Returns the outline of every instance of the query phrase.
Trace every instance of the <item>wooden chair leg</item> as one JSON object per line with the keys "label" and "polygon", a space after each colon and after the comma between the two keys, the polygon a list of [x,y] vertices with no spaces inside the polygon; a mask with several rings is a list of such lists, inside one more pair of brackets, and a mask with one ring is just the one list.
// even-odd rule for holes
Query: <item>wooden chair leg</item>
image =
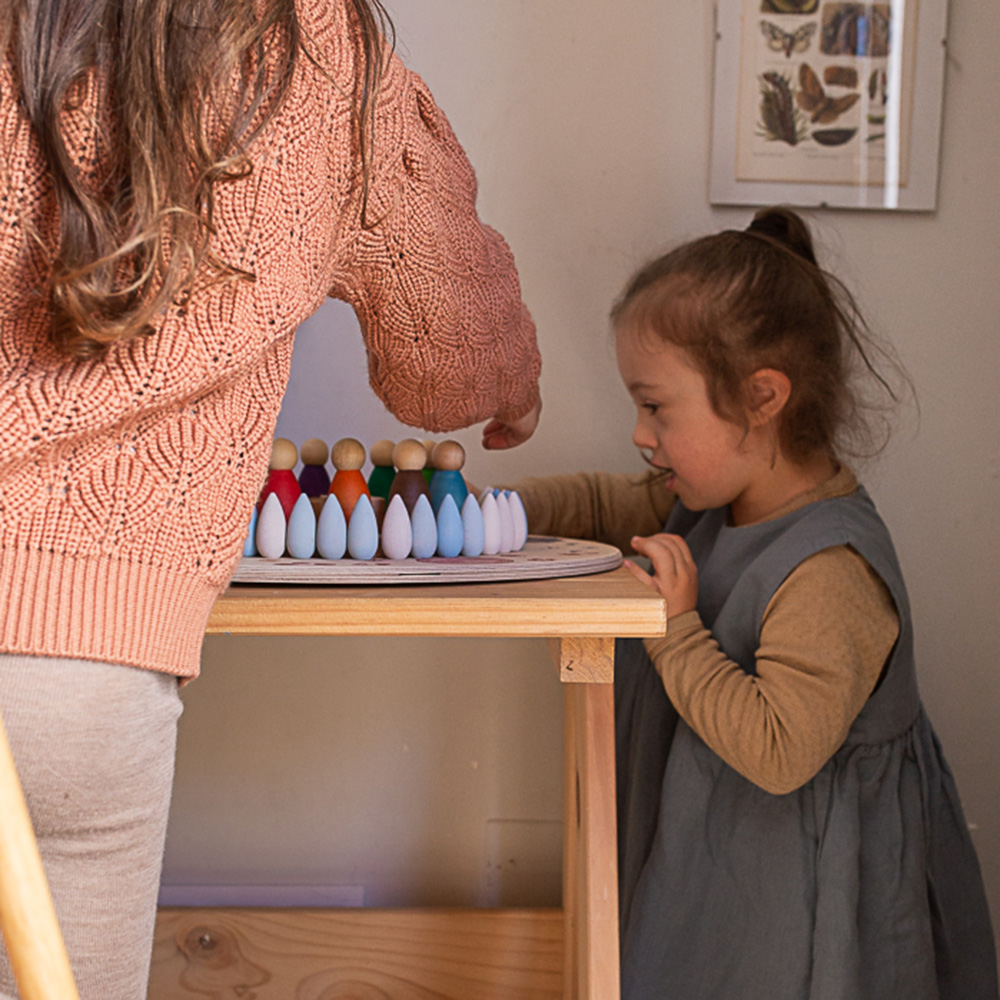
{"label": "wooden chair leg", "polygon": [[22,1000],[79,1000],[19,778],[13,761],[5,728],[0,719],[0,921],[8,955]]}

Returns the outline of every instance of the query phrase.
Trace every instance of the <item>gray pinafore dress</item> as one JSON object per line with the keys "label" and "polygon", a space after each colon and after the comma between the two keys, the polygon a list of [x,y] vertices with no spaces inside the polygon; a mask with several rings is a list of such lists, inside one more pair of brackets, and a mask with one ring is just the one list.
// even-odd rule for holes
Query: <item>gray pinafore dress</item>
{"label": "gray pinafore dress", "polygon": [[796,566],[820,550],[848,543],[862,555],[885,582],[900,614],[900,637],[870,698],[850,729],[844,744],[811,781],[787,795],[768,794],[730,768],[677,716],[639,640],[618,641],[615,682],[623,1000],[998,1000],[994,944],[981,876],[950,772],[917,694],[909,604],[890,536],[865,491],[819,502],[774,521],[742,527],[728,526],[724,509],[693,514],[677,504],[664,530],[685,536],[699,570],[699,614],[728,656],[753,675],[762,615],[773,594]]}

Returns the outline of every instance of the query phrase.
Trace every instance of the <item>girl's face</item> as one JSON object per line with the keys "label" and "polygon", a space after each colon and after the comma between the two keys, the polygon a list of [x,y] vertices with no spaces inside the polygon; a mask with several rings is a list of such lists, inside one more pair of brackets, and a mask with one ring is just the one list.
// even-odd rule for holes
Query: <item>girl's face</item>
{"label": "girl's face", "polygon": [[650,454],[652,465],[668,471],[667,488],[676,493],[689,510],[706,510],[731,505],[734,522],[740,523],[739,510],[759,479],[761,457],[754,432],[721,418],[711,406],[704,377],[695,368],[686,350],[675,345],[646,338],[628,330],[619,330],[616,339],[617,357],[620,374],[638,410],[632,441]]}

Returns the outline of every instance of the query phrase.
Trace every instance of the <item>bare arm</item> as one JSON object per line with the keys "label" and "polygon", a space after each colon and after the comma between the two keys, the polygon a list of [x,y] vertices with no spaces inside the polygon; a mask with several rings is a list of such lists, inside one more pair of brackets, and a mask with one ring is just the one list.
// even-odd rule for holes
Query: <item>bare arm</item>
{"label": "bare arm", "polygon": [[556,475],[549,477],[526,478],[513,485],[524,503],[532,533],[591,539],[615,545],[627,552],[631,551],[631,537],[661,530],[675,498],[664,489],[662,472],[651,471],[633,476],[600,472]]}

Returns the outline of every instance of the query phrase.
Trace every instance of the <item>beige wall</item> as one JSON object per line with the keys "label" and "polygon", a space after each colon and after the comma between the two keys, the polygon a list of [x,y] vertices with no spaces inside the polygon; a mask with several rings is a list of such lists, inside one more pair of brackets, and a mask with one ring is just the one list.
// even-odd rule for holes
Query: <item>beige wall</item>
{"label": "beige wall", "polygon": [[[549,902],[558,894],[560,700],[544,648],[533,642],[212,639],[206,643],[203,679],[187,689],[165,882],[332,886],[323,898],[379,904]],[[543,424],[531,443],[505,457],[478,454],[476,431],[460,435],[470,451],[469,472],[478,481],[585,468],[635,469],[629,410],[608,349],[605,318],[610,301],[634,266],[668,243],[748,220],[749,209],[712,209],[707,196],[713,14],[702,0],[555,3],[471,0],[394,0],[403,58],[427,80],[479,170],[481,215],[504,233],[515,252],[545,358]],[[893,340],[917,385],[921,407],[864,477],[894,532],[914,604],[923,692],[962,791],[998,918],[1000,914],[1000,807],[996,762],[1000,755],[1000,631],[996,626],[1000,588],[1000,395],[1000,133],[992,101],[1000,89],[1000,8],[994,3],[952,5],[938,211],[927,215],[819,210],[813,217],[826,262],[856,289],[875,326]],[[300,331],[292,384],[278,431],[291,439],[404,436],[366,389],[363,355],[350,311],[331,302]]]}

